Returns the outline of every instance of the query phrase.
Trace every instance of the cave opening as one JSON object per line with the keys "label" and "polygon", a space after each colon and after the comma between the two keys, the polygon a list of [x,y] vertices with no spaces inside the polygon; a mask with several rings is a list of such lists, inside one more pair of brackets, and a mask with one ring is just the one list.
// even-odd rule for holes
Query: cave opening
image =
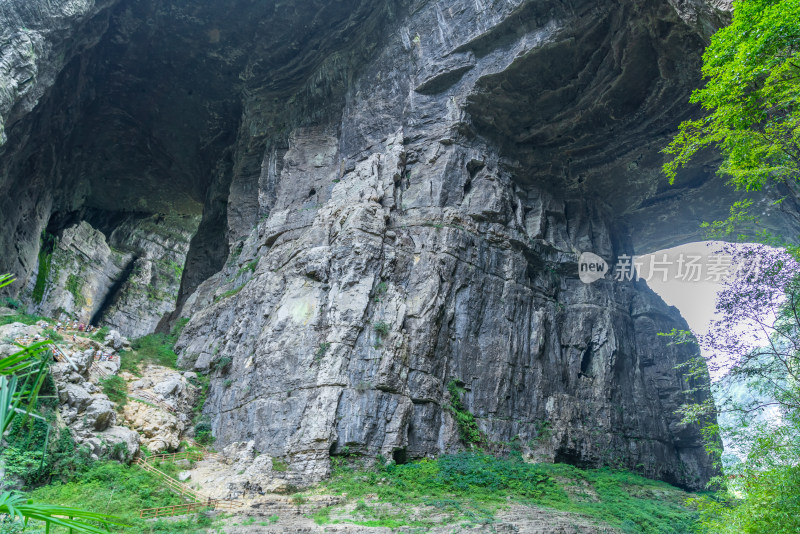
{"label": "cave opening", "polygon": [[580,369],[580,373],[584,376],[591,377],[591,372],[593,356],[593,347],[591,343],[590,343],[583,352],[581,358]]}
{"label": "cave opening", "polygon": [[401,448],[399,449],[395,449],[392,453],[392,458],[396,465],[401,465],[407,463],[408,459],[407,457],[407,453],[405,448]]}

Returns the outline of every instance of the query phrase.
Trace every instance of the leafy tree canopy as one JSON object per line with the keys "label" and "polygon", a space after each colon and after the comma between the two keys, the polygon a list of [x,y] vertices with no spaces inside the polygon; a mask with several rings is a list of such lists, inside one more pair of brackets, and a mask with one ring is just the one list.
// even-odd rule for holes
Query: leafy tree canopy
{"label": "leafy tree canopy", "polygon": [[703,57],[703,74],[707,81],[706,86],[693,92],[691,102],[700,104],[707,114],[702,118],[681,123],[679,132],[664,152],[673,157],[663,167],[672,182],[680,168],[684,166],[701,150],[714,147],[721,150],[723,159],[719,172],[730,177],[731,183],[740,189],[759,190],[772,179],[787,182],[800,179],[800,110],[797,105],[800,94],[800,0],[735,0],[732,24],[715,33]]}

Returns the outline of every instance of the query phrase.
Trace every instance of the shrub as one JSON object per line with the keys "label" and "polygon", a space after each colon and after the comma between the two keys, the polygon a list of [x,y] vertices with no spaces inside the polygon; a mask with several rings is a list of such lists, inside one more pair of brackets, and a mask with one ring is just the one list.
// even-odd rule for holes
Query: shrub
{"label": "shrub", "polygon": [[318,361],[322,359],[329,348],[331,344],[328,342],[321,342],[314,356],[314,362]]}
{"label": "shrub", "polygon": [[22,305],[20,301],[11,297],[6,297],[5,300],[5,305],[10,308],[15,310],[19,309],[23,306]]}
{"label": "shrub", "polygon": [[128,399],[126,382],[119,376],[115,375],[107,378],[100,379],[99,382],[104,392],[112,402],[116,404],[119,411],[127,404]]}
{"label": "shrub", "polygon": [[454,417],[459,430],[460,437],[463,442],[469,444],[480,444],[485,442],[485,437],[479,428],[475,419],[474,415],[465,408],[461,400],[461,396],[465,391],[459,384],[458,380],[452,380],[448,383],[447,388],[450,394],[450,404],[446,407]]}
{"label": "shrub", "polygon": [[373,324],[374,331],[380,336],[383,336],[389,333],[390,328],[389,324],[383,321],[378,321]]}
{"label": "shrub", "polygon": [[[30,418],[26,419],[18,418],[13,421],[5,437],[5,444],[0,461],[4,466],[5,474],[19,477],[27,488],[51,482],[53,479],[66,480],[86,469],[91,462],[89,449],[82,447],[76,447],[69,430],[62,430],[53,437],[50,427],[51,421],[55,420],[55,413],[50,408],[41,408],[40,413],[46,417],[46,421]],[[41,456],[46,444],[47,454]]]}
{"label": "shrub", "polygon": [[195,426],[195,441],[199,444],[204,446],[211,445],[215,440],[212,434],[212,428],[209,420],[206,418],[202,416]]}
{"label": "shrub", "polygon": [[280,472],[284,472],[288,471],[288,465],[287,463],[276,458],[272,458],[272,467],[274,471]]}
{"label": "shrub", "polygon": [[222,372],[226,371],[231,364],[233,360],[229,357],[225,356],[218,359],[213,362],[211,370],[214,371],[218,371]]}

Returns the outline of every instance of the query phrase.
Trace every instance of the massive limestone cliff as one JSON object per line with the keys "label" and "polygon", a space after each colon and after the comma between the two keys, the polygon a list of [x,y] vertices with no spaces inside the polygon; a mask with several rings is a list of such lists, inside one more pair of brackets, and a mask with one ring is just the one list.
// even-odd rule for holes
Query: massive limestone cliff
{"label": "massive limestone cliff", "polygon": [[[698,112],[685,103],[699,80],[700,54],[710,33],[726,19],[715,2],[483,0],[296,2],[117,0],[89,10],[102,25],[84,25],[80,16],[58,34],[42,34],[60,59],[36,63],[60,73],[49,91],[35,93],[38,104],[18,90],[3,96],[7,141],[0,149],[0,269],[17,272],[23,296],[35,297],[43,231],[64,243],[79,229],[109,249],[100,299],[109,301],[107,321],[136,333],[190,319],[178,343],[182,365],[212,375],[206,411],[219,444],[254,441],[256,450],[285,460],[292,483],[309,483],[327,474],[331,455],[391,456],[400,462],[465,447],[451,410],[453,394],[474,415],[486,442],[521,443],[529,456],[579,464],[624,466],[687,487],[700,488],[713,472],[697,427],[682,425],[674,410],[696,394],[676,367],[694,354],[656,335],[686,323],[641,282],[602,280],[586,285],[578,279],[577,256],[589,250],[615,266],[621,258],[696,239],[700,221],[723,216],[737,195],[715,177],[712,153],[669,186],[659,173],[662,148],[680,121]],[[185,262],[178,292],[154,307],[118,288],[142,289],[124,249],[116,260],[110,243],[156,241],[147,260],[156,263],[173,248],[152,227],[137,238],[130,216],[201,218],[171,262]],[[778,231],[797,228],[794,200],[773,207],[764,196],[762,224]],[[42,27],[69,2],[27,0]],[[69,305],[69,272],[50,289]],[[0,79],[22,63],[19,44]],[[17,33],[19,24],[10,18],[1,31]]]}

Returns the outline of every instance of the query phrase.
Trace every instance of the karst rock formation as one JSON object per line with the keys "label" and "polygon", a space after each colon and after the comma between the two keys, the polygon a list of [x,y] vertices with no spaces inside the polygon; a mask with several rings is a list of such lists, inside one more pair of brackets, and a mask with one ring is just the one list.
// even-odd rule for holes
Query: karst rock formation
{"label": "karst rock formation", "polygon": [[[656,334],[687,326],[643,281],[579,281],[578,256],[593,251],[614,268],[623,258],[699,239],[699,222],[724,216],[736,196],[715,173],[713,153],[685,171],[671,187],[660,172],[663,148],[682,120],[699,115],[687,97],[700,82],[701,53],[711,33],[727,20],[729,5],[708,0],[573,0],[184,0],[1,0],[0,19],[0,270],[17,274],[13,291],[34,313],[66,314],[111,325],[130,337],[185,324],[177,344],[181,366],[212,376],[205,411],[219,446],[253,440],[256,450],[283,459],[298,486],[329,474],[331,455],[382,456],[402,461],[466,448],[450,405],[455,394],[493,447],[518,446],[534,457],[585,466],[618,465],[688,488],[701,488],[714,473],[697,426],[683,425],[675,410],[697,393],[677,365],[694,356],[693,349]],[[796,228],[792,202],[773,206],[763,198],[763,224],[774,229]]]}

